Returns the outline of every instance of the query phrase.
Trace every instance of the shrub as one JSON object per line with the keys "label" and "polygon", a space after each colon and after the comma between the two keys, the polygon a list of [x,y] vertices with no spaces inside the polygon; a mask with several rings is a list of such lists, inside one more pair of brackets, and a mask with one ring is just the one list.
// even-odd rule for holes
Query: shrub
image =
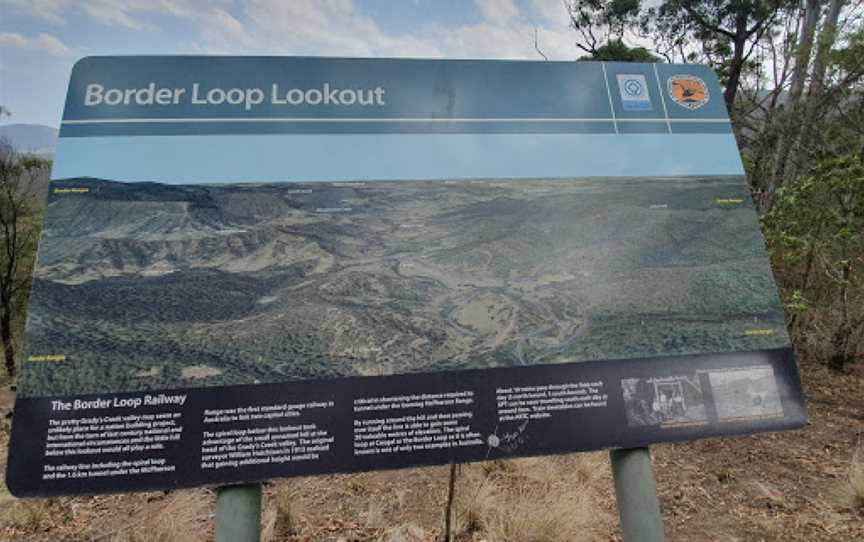
{"label": "shrub", "polygon": [[774,206],[763,218],[763,225],[785,305],[791,315],[790,328],[796,344],[827,360],[832,368],[841,369],[859,355],[864,331],[864,166],[860,156],[844,156],[824,160],[815,167],[813,174],[781,189],[777,194]]}

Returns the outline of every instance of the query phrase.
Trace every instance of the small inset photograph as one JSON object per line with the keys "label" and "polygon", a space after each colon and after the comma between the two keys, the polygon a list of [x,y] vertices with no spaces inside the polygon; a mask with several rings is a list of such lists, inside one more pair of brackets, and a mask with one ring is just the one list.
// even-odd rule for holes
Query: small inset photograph
{"label": "small inset photograph", "polygon": [[759,366],[753,367],[708,373],[719,421],[727,421],[741,419],[748,419],[778,417],[784,415],[773,370],[771,366]]}
{"label": "small inset photograph", "polygon": [[701,424],[707,421],[706,411],[701,387],[698,375],[660,378],[638,378],[621,380],[628,426],[668,426]]}

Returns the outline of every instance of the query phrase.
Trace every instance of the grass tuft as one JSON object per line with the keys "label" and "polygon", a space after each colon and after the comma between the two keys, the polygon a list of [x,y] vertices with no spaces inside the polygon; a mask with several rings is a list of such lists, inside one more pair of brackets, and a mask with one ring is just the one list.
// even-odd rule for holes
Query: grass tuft
{"label": "grass tuft", "polygon": [[456,534],[473,534],[487,540],[531,542],[566,542],[601,538],[614,522],[609,513],[596,501],[597,484],[607,468],[596,454],[581,454],[573,456],[523,459],[502,462],[492,469],[485,465],[466,465],[457,491]]}
{"label": "grass tuft", "polygon": [[295,534],[297,529],[300,516],[300,498],[290,482],[279,484],[274,494],[274,498],[277,514],[276,524],[280,533],[287,534]]}
{"label": "grass tuft", "polygon": [[854,510],[864,510],[864,447],[859,443],[850,466],[849,476],[847,482],[847,493],[849,501]]}

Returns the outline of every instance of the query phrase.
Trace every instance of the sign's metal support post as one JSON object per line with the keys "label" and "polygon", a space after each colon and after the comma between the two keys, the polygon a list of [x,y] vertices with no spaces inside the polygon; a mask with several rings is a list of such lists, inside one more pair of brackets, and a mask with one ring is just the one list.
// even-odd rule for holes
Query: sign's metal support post
{"label": "sign's metal support post", "polygon": [[261,526],[261,501],[262,493],[260,484],[248,484],[246,485],[225,486],[217,489],[216,511],[215,518],[215,542],[259,542]]}
{"label": "sign's metal support post", "polygon": [[617,503],[624,542],[664,542],[664,534],[655,481],[653,474],[649,449],[645,448],[620,449],[610,450],[610,456]]}

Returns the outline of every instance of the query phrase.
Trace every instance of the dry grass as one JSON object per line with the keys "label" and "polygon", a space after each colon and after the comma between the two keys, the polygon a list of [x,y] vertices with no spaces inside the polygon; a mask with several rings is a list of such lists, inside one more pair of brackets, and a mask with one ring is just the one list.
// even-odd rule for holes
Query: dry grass
{"label": "dry grass", "polygon": [[860,441],[851,461],[848,479],[846,482],[845,493],[851,507],[857,510],[864,510],[864,447]]}
{"label": "dry grass", "polygon": [[118,526],[116,515],[114,525],[106,526],[99,530],[91,529],[90,540],[103,540],[107,542],[191,542],[206,539],[211,528],[213,499],[211,492],[201,490],[176,491],[160,499],[153,500]]}
{"label": "dry grass", "polygon": [[[604,453],[477,463],[461,466],[457,482],[454,515],[456,541],[549,542],[607,540],[615,522],[609,513],[609,504],[598,498],[601,488],[611,484]],[[265,485],[262,518],[262,538],[263,542],[330,540],[340,539],[375,542],[430,542],[441,539],[448,471],[447,467],[403,471],[281,480]],[[209,490],[182,490],[167,494],[155,493],[74,498],[17,500],[7,493],[0,493],[0,528],[17,540],[84,540],[100,542],[187,542],[211,539],[213,525],[214,493]]]}
{"label": "dry grass", "polygon": [[206,490],[177,491],[168,495],[158,494],[115,495],[95,497],[31,499],[15,499],[2,487],[0,499],[0,540],[32,540],[86,540],[90,542],[190,542],[208,539],[212,528],[213,493]]}
{"label": "dry grass", "polygon": [[301,527],[300,522],[303,515],[302,503],[295,483],[291,480],[278,481],[268,486],[264,494],[264,498],[262,514],[262,526],[261,541],[266,542],[284,540],[293,535],[297,534]]}
{"label": "dry grass", "polygon": [[12,527],[25,529],[29,527],[40,526],[49,522],[56,514],[55,499],[34,499],[24,500],[13,497],[3,483],[0,487],[0,525],[7,525]]}
{"label": "dry grass", "polygon": [[469,535],[475,539],[528,542],[569,542],[575,540],[607,540],[614,518],[597,498],[597,487],[608,475],[608,468],[598,454],[583,454],[574,456],[525,459],[465,466],[457,489],[456,522],[456,534],[463,537]]}

